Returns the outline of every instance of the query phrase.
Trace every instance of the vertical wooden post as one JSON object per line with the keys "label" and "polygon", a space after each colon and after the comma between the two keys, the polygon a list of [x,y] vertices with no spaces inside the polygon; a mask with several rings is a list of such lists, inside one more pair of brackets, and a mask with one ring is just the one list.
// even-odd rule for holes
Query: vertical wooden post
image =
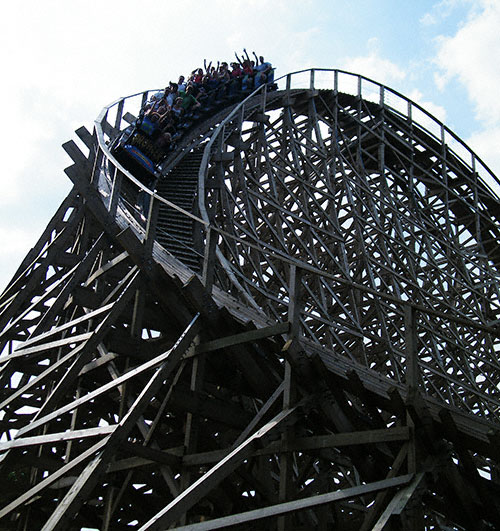
{"label": "vertical wooden post", "polygon": [[[418,347],[417,343],[418,339],[417,333],[416,310],[410,305],[406,305],[404,309],[405,315],[405,334],[407,366],[406,381],[408,388],[408,400],[410,401],[414,399],[417,393],[418,387]],[[417,473],[418,464],[417,463],[417,450],[415,434],[415,426],[411,417],[408,412],[406,416],[406,421],[411,431],[409,440],[407,460],[408,464],[408,473]],[[419,522],[418,513],[418,509],[414,513],[414,522]]]}
{"label": "vertical wooden post", "polygon": [[[293,457],[288,451],[288,447],[290,442],[294,436],[292,428],[286,428],[281,437],[280,471],[279,502],[289,501],[293,495],[291,489],[293,482]],[[301,274],[296,265],[291,263],[289,277],[289,296],[288,319],[290,325],[289,340],[298,337],[300,330],[300,298]],[[291,364],[285,360],[284,375],[283,410],[286,410],[293,406],[295,399],[295,391]],[[278,531],[285,531],[291,528],[291,523],[292,515],[283,516],[278,519]]]}
{"label": "vertical wooden post", "polygon": [[295,264],[291,264],[290,267],[289,292],[288,321],[290,324],[290,335],[293,339],[298,336],[300,332],[300,297],[301,273]]}
{"label": "vertical wooden post", "polygon": [[113,166],[112,188],[109,206],[109,211],[113,218],[116,214],[119,198],[120,197],[123,178],[122,172],[117,168]]}
{"label": "vertical wooden post", "polygon": [[207,291],[211,293],[212,289],[214,272],[216,246],[218,238],[218,234],[209,226],[207,230],[204,257],[202,275],[202,281]]}
{"label": "vertical wooden post", "polygon": [[[291,428],[286,428],[281,437],[281,451],[279,459],[280,467],[279,502],[290,501],[292,494],[291,489],[293,482],[293,457],[288,450],[289,443],[293,438],[293,433]],[[285,360],[285,366],[283,400],[283,410],[289,409],[294,401],[293,392],[292,369],[289,362]],[[291,528],[291,515],[288,515],[279,517],[277,527],[278,531],[285,531]]]}
{"label": "vertical wooden post", "polygon": [[[184,439],[184,451],[185,455],[194,454],[197,450],[199,434],[200,419],[199,415],[188,412],[186,415]],[[203,390],[203,385],[205,370],[205,355],[193,357],[190,386],[190,390],[194,392],[199,392]],[[192,483],[191,477],[192,475],[190,470],[187,467],[181,475],[181,491],[187,489]],[[185,525],[187,522],[187,513],[184,513],[179,520],[179,525]],[[200,337],[198,334],[193,341],[196,346],[200,343]]]}
{"label": "vertical wooden post", "polygon": [[159,201],[155,198],[154,194],[151,194],[147,219],[146,232],[144,244],[144,248],[146,259],[150,258],[151,256],[156,235],[156,230],[157,220],[159,209]]}
{"label": "vertical wooden post", "polygon": [[418,384],[418,356],[416,312],[411,305],[406,305],[404,308],[405,324],[405,334],[406,374],[406,381],[408,388],[408,392],[409,396],[414,394],[417,390]]}
{"label": "vertical wooden post", "polygon": [[111,518],[113,513],[113,505],[114,495],[117,488],[111,485],[108,485],[106,492],[105,501],[103,520],[103,531],[110,531]]}

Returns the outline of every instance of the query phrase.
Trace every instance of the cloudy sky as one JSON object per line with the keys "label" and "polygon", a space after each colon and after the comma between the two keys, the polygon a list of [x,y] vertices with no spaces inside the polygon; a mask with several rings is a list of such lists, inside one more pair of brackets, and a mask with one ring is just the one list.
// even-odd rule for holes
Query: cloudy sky
{"label": "cloudy sky", "polygon": [[365,75],[396,89],[424,106],[464,139],[495,172],[500,176],[500,99],[497,92],[500,85],[500,0],[185,0],[181,2],[169,0],[28,0],[4,3],[1,9],[0,56],[4,74],[0,87],[4,125],[0,133],[0,150],[2,158],[0,205],[0,292],[70,189],[70,183],[62,170],[71,163],[60,144],[74,137],[73,131],[83,124],[89,128],[103,106],[121,96],[160,86],[208,60],[230,60],[235,52],[247,48],[265,56],[276,66],[278,75],[309,67],[340,68]]}

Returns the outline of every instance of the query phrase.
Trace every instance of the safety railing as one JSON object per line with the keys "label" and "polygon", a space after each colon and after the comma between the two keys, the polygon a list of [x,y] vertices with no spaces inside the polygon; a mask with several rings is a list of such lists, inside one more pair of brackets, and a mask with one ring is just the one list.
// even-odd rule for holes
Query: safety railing
{"label": "safety railing", "polygon": [[[429,135],[442,145],[446,145],[469,170],[475,179],[479,179],[486,188],[493,189],[497,196],[500,191],[500,181],[483,161],[452,131],[424,108],[398,92],[367,77],[345,71],[332,69],[308,69],[287,74],[275,80],[280,89],[289,90],[308,88],[312,90],[326,89],[358,96],[364,100],[373,102],[386,107]],[[109,149],[110,143],[124,127],[129,125],[152,93],[157,90],[149,90],[118,99],[104,108],[95,122],[98,143],[94,178],[99,175],[99,182],[102,187],[104,200],[109,202],[110,209],[116,208],[124,177],[128,181],[129,186],[149,196],[152,204],[161,202],[189,217],[192,213],[187,212],[156,194],[137,179],[117,161]],[[204,189],[210,151],[219,135],[224,131],[230,120],[243,111],[248,102],[254,100],[256,95],[265,93],[267,87],[263,85],[235,107],[232,111],[217,127],[206,144],[205,153],[200,171],[199,194],[201,220],[195,215],[196,220],[208,226],[209,222],[204,203],[205,194]],[[107,170],[102,172],[102,161],[106,161]]]}
{"label": "safety railing", "polygon": [[[316,304],[304,303],[299,314],[299,333],[315,343],[330,346],[344,346],[346,356],[367,369],[372,369],[403,385],[417,386],[426,393],[454,406],[495,421],[499,420],[500,402],[497,389],[489,384],[490,377],[482,379],[480,361],[475,362],[477,369],[470,371],[466,345],[458,345],[459,354],[453,364],[453,375],[445,364],[440,365],[438,358],[451,359],[446,353],[447,344],[456,343],[456,331],[451,334],[440,332],[436,341],[430,320],[439,318],[441,330],[458,326],[468,330],[467,335],[480,343],[486,337],[498,337],[498,329],[460,316],[447,315],[356,283],[302,261],[294,259],[263,242],[252,241],[213,225],[206,205],[208,176],[214,153],[221,153],[228,133],[239,127],[248,112],[255,109],[256,102],[265,111],[267,88],[264,84],[236,106],[215,128],[206,142],[199,172],[197,215],[170,202],[146,186],[117,161],[109,147],[123,127],[132,122],[152,91],[143,92],[115,101],[102,111],[95,123],[97,150],[92,180],[111,214],[122,217],[131,215],[138,219],[142,216],[143,229],[138,226],[138,234],[151,251],[156,235],[156,217],[159,205],[163,204],[194,221],[201,232],[204,254],[202,278],[207,288],[211,289],[213,283],[229,291],[254,308],[262,308],[261,300],[270,299],[273,310],[268,316],[287,320],[291,302],[291,287],[287,281],[267,287],[259,284],[261,299],[253,295],[252,280],[240,277],[220,248],[223,242],[231,241],[235,249],[242,246],[257,252],[272,270],[296,268],[302,272],[302,289],[311,291],[320,286],[330,290],[350,288],[366,297],[378,298],[390,309],[387,314],[394,319],[394,337],[400,336],[388,348],[386,339],[371,332],[360,331],[356,322],[349,326],[339,321],[334,322]],[[363,76],[339,70],[311,69],[288,74],[276,80],[281,90],[331,90],[336,94],[345,93],[388,109],[391,113],[449,149],[470,173],[470,179],[481,182],[485,189],[500,191],[500,181],[474,152],[439,120],[419,105],[392,89]],[[140,194],[148,198],[143,204],[150,203],[147,211],[134,209]],[[369,349],[387,353],[385,359],[369,359]],[[495,359],[488,359],[489,369],[495,373],[500,370]]]}

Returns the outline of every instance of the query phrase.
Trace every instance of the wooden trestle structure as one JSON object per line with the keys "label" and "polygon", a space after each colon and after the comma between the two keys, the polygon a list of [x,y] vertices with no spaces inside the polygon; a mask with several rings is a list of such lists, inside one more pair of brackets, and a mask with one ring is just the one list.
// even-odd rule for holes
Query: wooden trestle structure
{"label": "wooden trestle structure", "polygon": [[[221,110],[190,129],[164,165],[156,191],[140,189],[142,184],[113,158],[109,146],[125,126],[132,123],[148,93],[123,98],[103,110],[92,134],[83,128],[64,147],[74,162],[66,171],[74,186],[0,298],[0,430],[0,529],[92,529],[106,530],[215,529],[341,530],[500,529],[499,437],[500,421],[500,298],[500,201],[490,187],[499,184],[479,159],[447,128],[406,98],[361,76],[338,71],[313,70],[285,76],[274,93],[263,87],[243,102]],[[152,196],[145,224],[135,209],[139,194]]]}

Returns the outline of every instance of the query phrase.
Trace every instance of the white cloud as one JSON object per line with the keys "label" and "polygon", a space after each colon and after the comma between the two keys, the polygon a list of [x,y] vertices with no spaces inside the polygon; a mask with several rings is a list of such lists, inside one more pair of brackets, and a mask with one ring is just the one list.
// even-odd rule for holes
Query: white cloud
{"label": "white cloud", "polygon": [[471,3],[469,16],[454,36],[438,38],[438,51],[436,62],[441,71],[435,74],[436,85],[441,90],[454,80],[458,80],[466,89],[468,96],[474,107],[475,117],[479,125],[475,133],[470,136],[468,141],[474,150],[496,174],[500,176],[500,100],[497,95],[500,84],[500,34],[498,30],[500,26],[500,3],[492,0],[480,0],[475,3]]}
{"label": "white cloud", "polygon": [[447,82],[456,77],[464,84],[475,107],[477,118],[486,124],[493,125],[500,120],[500,100],[498,96],[498,87],[500,83],[500,70],[497,66],[500,62],[500,34],[498,30],[500,26],[500,4],[489,0],[482,2],[483,8],[479,13],[475,10],[466,24],[452,37],[441,37],[438,42],[438,52],[436,61],[442,73],[436,78],[439,87],[444,87]]}
{"label": "white cloud", "polygon": [[401,68],[395,63],[383,57],[380,53],[379,48],[379,44],[377,39],[370,39],[367,44],[369,50],[367,55],[347,58],[343,61],[342,68],[353,73],[360,74],[373,80],[391,87],[397,88],[407,75],[406,71]]}
{"label": "white cloud", "polygon": [[[498,126],[478,131],[473,134],[467,139],[467,143],[480,157],[487,165],[496,176],[500,176],[500,124]],[[496,183],[493,187],[497,193],[500,191],[500,186]]]}
{"label": "white cloud", "polygon": [[435,25],[449,17],[454,9],[461,6],[473,3],[473,1],[481,4],[482,0],[477,1],[477,0],[443,0],[432,6],[430,11],[424,14],[420,19],[420,23],[425,26],[431,26]]}
{"label": "white cloud", "polygon": [[436,104],[431,101],[424,99],[424,95],[417,89],[415,89],[408,94],[408,98],[418,104],[440,121],[446,124],[446,110],[443,106]]}

